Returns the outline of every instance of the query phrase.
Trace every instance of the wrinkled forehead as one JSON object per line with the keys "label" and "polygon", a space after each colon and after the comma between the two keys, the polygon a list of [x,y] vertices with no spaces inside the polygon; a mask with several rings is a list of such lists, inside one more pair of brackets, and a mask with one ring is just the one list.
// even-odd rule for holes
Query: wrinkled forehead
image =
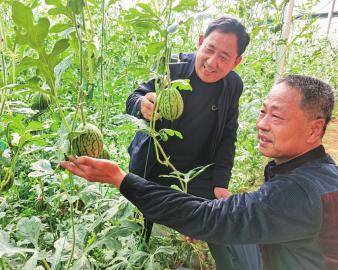
{"label": "wrinkled forehead", "polygon": [[274,85],[267,96],[263,103],[263,106],[271,108],[282,111],[286,111],[292,109],[300,109],[301,95],[299,91],[283,83],[279,83],[281,84]]}

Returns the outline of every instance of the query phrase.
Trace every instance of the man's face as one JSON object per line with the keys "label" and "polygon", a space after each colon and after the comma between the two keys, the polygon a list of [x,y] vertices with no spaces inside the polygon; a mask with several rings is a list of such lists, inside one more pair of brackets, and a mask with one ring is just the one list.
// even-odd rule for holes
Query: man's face
{"label": "man's face", "polygon": [[312,133],[311,124],[312,122],[306,113],[300,108],[301,96],[299,91],[290,87],[283,83],[281,83],[274,86],[263,104],[256,125],[258,130],[259,148],[260,152],[265,156],[274,158],[277,164],[290,160],[308,151],[309,149],[309,139]]}
{"label": "man's face", "polygon": [[195,69],[197,74],[202,81],[207,83],[211,83],[216,82],[223,78],[233,69],[240,63],[241,59],[237,54],[237,36],[232,33],[223,33],[219,31],[215,30],[209,34],[206,38],[200,36],[199,43],[199,47],[197,51],[196,56]]}

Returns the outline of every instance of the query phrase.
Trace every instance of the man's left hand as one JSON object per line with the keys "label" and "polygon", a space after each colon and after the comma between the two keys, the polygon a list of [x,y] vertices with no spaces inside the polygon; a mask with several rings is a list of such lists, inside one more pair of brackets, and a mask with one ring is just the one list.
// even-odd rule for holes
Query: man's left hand
{"label": "man's left hand", "polygon": [[231,194],[229,190],[225,188],[217,187],[215,187],[214,190],[214,194],[217,199],[226,198],[230,196]]}
{"label": "man's left hand", "polygon": [[111,161],[101,159],[97,159],[86,156],[82,156],[80,157],[69,157],[69,161],[61,161],[60,165],[72,173],[76,175],[86,179],[92,182],[98,182],[111,184],[118,188],[119,188],[126,174],[117,164]]}

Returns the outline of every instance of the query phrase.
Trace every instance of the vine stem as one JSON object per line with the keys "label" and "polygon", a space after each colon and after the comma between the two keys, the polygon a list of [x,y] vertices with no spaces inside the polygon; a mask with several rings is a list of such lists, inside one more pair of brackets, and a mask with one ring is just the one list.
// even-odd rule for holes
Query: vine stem
{"label": "vine stem", "polygon": [[100,65],[100,69],[101,89],[102,93],[101,102],[101,110],[100,125],[100,129],[102,133],[102,131],[104,119],[105,98],[104,78],[103,72],[104,72],[103,61],[103,57],[104,37],[104,29],[105,9],[105,0],[102,0],[101,11],[102,16],[101,27],[101,35],[100,54],[101,60]]}
{"label": "vine stem", "polygon": [[[152,113],[152,116],[150,122],[150,137],[153,139],[154,143],[155,152],[157,161],[161,164],[172,169],[176,177],[179,181],[183,192],[187,193],[187,184],[182,177],[180,172],[176,168],[170,161],[168,157],[160,143],[157,139],[156,134],[156,126],[157,114],[159,105],[158,102],[155,102],[155,107]],[[157,96],[159,96],[160,92],[170,85],[171,81],[170,80],[170,73],[169,64],[170,60],[169,35],[167,29],[164,39],[165,43],[164,58],[164,68],[161,81],[158,90],[157,87],[157,83],[155,80],[155,91]],[[169,27],[171,21],[172,7],[172,0],[168,0],[166,7],[170,9],[169,10],[167,16],[166,29]],[[161,159],[160,154],[162,155],[163,159]],[[162,61],[160,59],[159,63]]]}

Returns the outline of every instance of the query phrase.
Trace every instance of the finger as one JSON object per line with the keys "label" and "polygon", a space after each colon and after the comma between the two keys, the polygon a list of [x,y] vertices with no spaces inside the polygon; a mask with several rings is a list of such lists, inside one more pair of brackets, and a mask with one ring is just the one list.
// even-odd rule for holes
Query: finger
{"label": "finger", "polygon": [[150,101],[150,102],[155,103],[156,99],[156,93],[152,92],[148,93],[147,93],[145,97]]}
{"label": "finger", "polygon": [[60,164],[62,167],[71,172],[71,173],[81,177],[86,178],[86,175],[83,170],[74,164],[74,163],[66,161],[61,161]]}

